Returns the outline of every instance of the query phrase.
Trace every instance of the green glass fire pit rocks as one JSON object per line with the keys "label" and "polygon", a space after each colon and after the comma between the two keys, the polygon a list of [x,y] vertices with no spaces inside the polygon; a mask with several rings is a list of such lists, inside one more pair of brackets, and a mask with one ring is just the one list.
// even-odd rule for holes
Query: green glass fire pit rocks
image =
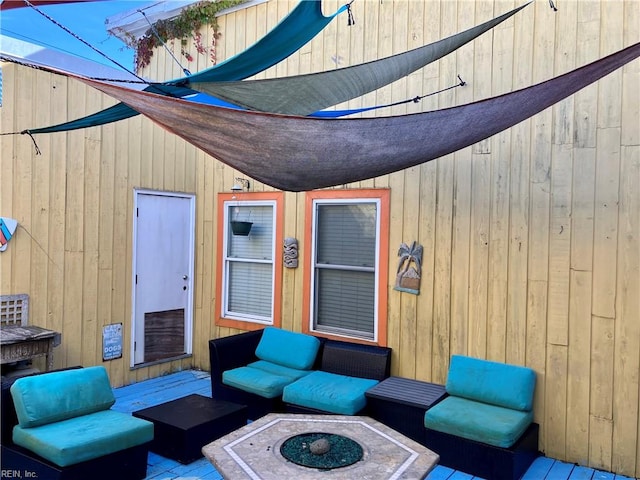
{"label": "green glass fire pit rocks", "polygon": [[298,465],[323,470],[329,470],[349,466],[361,460],[363,455],[363,449],[358,443],[351,439],[342,435],[314,432],[296,435],[284,441],[280,448],[280,452],[284,458]]}

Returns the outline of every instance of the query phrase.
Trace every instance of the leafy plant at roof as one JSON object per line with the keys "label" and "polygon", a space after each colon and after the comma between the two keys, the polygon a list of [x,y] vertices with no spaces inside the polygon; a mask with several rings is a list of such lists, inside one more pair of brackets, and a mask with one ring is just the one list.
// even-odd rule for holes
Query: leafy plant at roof
{"label": "leafy plant at roof", "polygon": [[213,29],[214,44],[211,48],[211,59],[215,64],[215,41],[219,36],[218,26],[216,14],[221,11],[245,2],[247,0],[219,0],[214,2],[210,1],[203,1],[184,8],[178,17],[170,19],[157,21],[139,40],[132,42],[136,50],[135,55],[136,68],[141,69],[149,64],[153,55],[153,50],[172,40],[181,40],[181,53],[190,62],[194,59],[185,48],[190,37],[194,40],[198,53],[206,53],[207,49],[202,43],[199,29],[206,24]]}

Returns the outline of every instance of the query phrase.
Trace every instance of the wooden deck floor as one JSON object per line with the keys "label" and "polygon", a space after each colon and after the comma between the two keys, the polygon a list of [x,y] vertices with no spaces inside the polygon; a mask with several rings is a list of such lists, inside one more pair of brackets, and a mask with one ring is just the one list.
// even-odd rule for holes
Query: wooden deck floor
{"label": "wooden deck floor", "polygon": [[[211,388],[208,372],[192,371],[180,372],[115,389],[116,403],[113,408],[122,412],[129,413],[194,393],[211,396]],[[522,480],[634,480],[629,477],[623,476],[566,463],[545,457],[540,457],[532,465]],[[188,465],[184,465],[150,452],[148,461],[147,480],[221,480],[222,476],[217,472],[210,462],[203,458]],[[476,477],[442,466],[438,466],[424,480],[482,480]]]}

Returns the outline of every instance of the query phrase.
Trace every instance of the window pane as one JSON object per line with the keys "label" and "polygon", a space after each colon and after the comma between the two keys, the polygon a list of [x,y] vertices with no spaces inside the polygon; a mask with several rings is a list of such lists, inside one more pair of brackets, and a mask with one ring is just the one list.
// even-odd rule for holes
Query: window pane
{"label": "window pane", "polygon": [[377,204],[373,202],[359,203],[320,203],[316,205],[316,250],[314,300],[314,327],[321,331],[339,333],[366,338],[374,338],[375,330],[376,255],[377,215]]}
{"label": "window pane", "polygon": [[317,250],[316,263],[328,265],[348,265],[360,267],[374,267],[376,259],[376,205],[372,203],[361,203],[363,204],[339,205],[318,205],[317,213]]}
{"label": "window pane", "polygon": [[246,202],[227,203],[227,221],[246,221],[253,222],[249,236],[233,235],[230,224],[225,225],[227,242],[226,272],[228,276],[225,283],[225,307],[222,315],[244,320],[272,322],[274,266],[273,262],[275,234],[273,230],[273,223],[275,208],[272,204],[254,204]]}
{"label": "window pane", "polygon": [[322,264],[365,267],[375,267],[376,239],[376,205],[372,203],[361,203],[359,204],[326,204],[317,206],[317,249],[316,264]]}
{"label": "window pane", "polygon": [[262,264],[247,262],[230,262],[229,267],[229,283],[227,307],[230,312],[242,315],[255,316],[266,318],[271,318],[272,312],[272,273],[273,265],[270,263]]}
{"label": "window pane", "polygon": [[316,327],[329,327],[349,330],[368,334],[372,339],[374,331],[375,297],[375,274],[371,272],[336,270],[328,268],[318,268],[316,278]]}
{"label": "window pane", "polygon": [[235,258],[268,260],[272,260],[273,248],[273,206],[239,205],[231,205],[229,208],[229,220],[248,221],[253,223],[249,236],[233,235],[230,228],[228,228],[228,257]]}

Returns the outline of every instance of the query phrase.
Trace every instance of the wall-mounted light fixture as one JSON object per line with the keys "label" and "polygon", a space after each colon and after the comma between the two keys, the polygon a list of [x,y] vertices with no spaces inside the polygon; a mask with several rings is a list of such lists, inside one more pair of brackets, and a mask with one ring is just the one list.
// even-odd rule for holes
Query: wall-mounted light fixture
{"label": "wall-mounted light fixture", "polygon": [[236,182],[231,188],[231,192],[248,191],[250,188],[250,181],[244,178],[235,178],[235,182]]}

